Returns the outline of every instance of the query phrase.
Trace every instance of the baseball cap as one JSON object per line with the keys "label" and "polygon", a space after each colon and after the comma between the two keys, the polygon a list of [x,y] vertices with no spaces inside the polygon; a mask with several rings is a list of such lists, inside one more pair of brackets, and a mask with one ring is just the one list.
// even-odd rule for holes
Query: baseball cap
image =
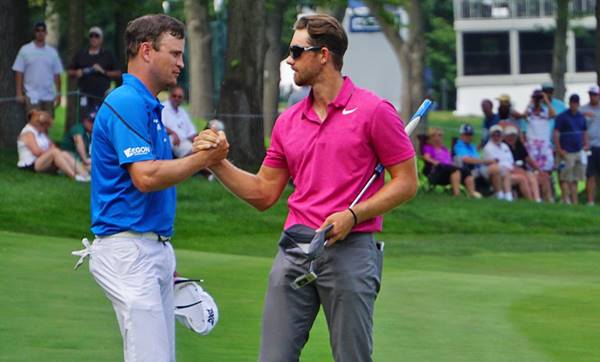
{"label": "baseball cap", "polygon": [[508,125],[508,126],[504,128],[504,135],[516,135],[519,133],[517,128],[511,125]]}
{"label": "baseball cap", "polygon": [[576,94],[572,94],[569,98],[569,102],[575,102],[579,103],[580,102],[580,98],[579,95]]}
{"label": "baseball cap", "polygon": [[460,126],[459,133],[462,134],[466,134],[471,135],[475,132],[474,131],[473,127],[469,124],[463,124]]}
{"label": "baseball cap", "polygon": [[496,98],[499,102],[506,103],[510,103],[511,101],[511,99],[509,95],[507,94],[501,94],[500,96]]}
{"label": "baseball cap", "polygon": [[36,30],[38,28],[44,28],[45,31],[47,28],[46,23],[43,21],[38,21],[34,24],[33,29]]}
{"label": "baseball cap", "polygon": [[492,125],[494,126],[490,127],[489,132],[491,134],[495,132],[498,132],[503,133],[503,129],[502,126],[498,125]]}
{"label": "baseball cap", "polygon": [[543,97],[543,93],[541,89],[535,89],[533,92],[532,97]]}
{"label": "baseball cap", "polygon": [[554,84],[551,82],[545,82],[541,84],[541,89],[544,90],[554,90]]}
{"label": "baseball cap", "polygon": [[103,33],[100,27],[95,26],[90,28],[88,34],[96,34],[100,36],[101,37],[103,37]]}
{"label": "baseball cap", "polygon": [[593,85],[589,88],[588,93],[596,94],[600,94],[600,87],[597,85]]}

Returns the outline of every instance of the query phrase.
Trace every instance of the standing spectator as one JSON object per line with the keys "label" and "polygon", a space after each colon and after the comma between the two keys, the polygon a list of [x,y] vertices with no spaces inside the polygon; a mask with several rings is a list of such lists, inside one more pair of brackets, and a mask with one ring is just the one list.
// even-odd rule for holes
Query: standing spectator
{"label": "standing spectator", "polygon": [[[549,100],[554,110],[556,115],[558,115],[563,112],[568,108],[563,101],[557,98],[553,97],[554,87],[553,82],[545,82],[541,84],[542,92],[546,95]],[[551,117],[550,122],[551,131],[555,126],[555,119]]]}
{"label": "standing spectator", "polygon": [[504,199],[505,195],[501,187],[500,169],[495,160],[483,160],[480,156],[476,147],[472,144],[472,140],[474,131],[473,127],[469,124],[463,124],[460,128],[460,138],[454,146],[453,150],[456,158],[455,163],[459,167],[465,167],[470,170],[474,178],[481,177],[490,182],[498,199]]}
{"label": "standing spectator", "polygon": [[81,161],[89,173],[91,169],[90,146],[91,142],[91,134],[96,111],[94,110],[88,113],[82,118],[82,122],[74,124],[65,134],[61,143],[61,148],[71,154],[76,160]]}
{"label": "standing spectator", "polygon": [[48,112],[35,110],[31,110],[28,114],[28,122],[21,132],[17,140],[18,155],[19,159],[17,165],[20,169],[29,170],[36,172],[55,172],[59,170],[69,177],[79,181],[85,182],[89,181],[89,175],[79,162],[75,161],[71,155],[67,152],[63,151],[54,145],[47,135],[48,130],[52,125],[52,118]]}
{"label": "standing spectator", "polygon": [[37,22],[34,26],[34,39],[20,48],[12,68],[15,72],[16,94],[17,101],[25,104],[26,113],[34,109],[47,111],[53,118],[55,109],[60,103],[60,75],[63,71],[63,67],[57,52],[54,48],[46,44],[47,28],[45,22]]}
{"label": "standing spectator", "polygon": [[89,46],[79,51],[73,58],[69,66],[68,75],[78,79],[78,89],[82,93],[81,100],[81,106],[90,109],[98,108],[110,86],[111,79],[120,79],[121,73],[112,54],[112,53],[102,47],[103,41],[103,33],[101,29],[95,26],[89,29]]}
{"label": "standing spectator", "polygon": [[542,194],[547,202],[552,202],[554,201],[550,187],[550,176],[541,170],[537,164],[529,155],[526,148],[521,141],[519,136],[519,132],[517,128],[513,126],[507,126],[504,130],[504,141],[509,147],[512,153],[515,165],[513,169],[513,173],[525,173],[529,181],[532,197],[538,202],[542,201],[540,195]]}
{"label": "standing spectator", "polygon": [[555,116],[555,112],[546,94],[539,90],[535,90],[532,95],[530,104],[525,112],[527,119],[527,130],[525,138],[528,151],[531,156],[543,171],[551,174],[554,167],[554,157],[551,139],[552,129],[551,119]]}
{"label": "standing spectator", "polygon": [[481,103],[481,108],[484,116],[483,121],[482,128],[481,145],[485,145],[489,138],[489,129],[493,126],[499,123],[499,119],[498,115],[493,112],[493,105],[492,101],[488,99],[484,99]]}
{"label": "standing spectator", "polygon": [[192,150],[192,143],[197,134],[197,131],[188,114],[181,106],[184,96],[184,92],[183,88],[179,86],[175,86],[170,89],[169,99],[162,103],[164,107],[162,111],[162,120],[167,130],[171,142],[173,153],[176,158],[181,158],[190,154]]}
{"label": "standing spectator", "polygon": [[495,125],[490,130],[490,139],[483,149],[483,160],[495,160],[500,168],[500,174],[503,196],[506,201],[513,201],[512,186],[514,184],[518,186],[521,193],[524,197],[530,200],[532,199],[528,181],[525,175],[517,172],[513,174],[514,164],[514,160],[512,154],[508,145],[502,142],[503,128],[499,125]]}
{"label": "standing spectator", "polygon": [[586,118],[590,147],[591,145],[591,155],[588,160],[587,170],[586,174],[587,178],[586,186],[588,205],[594,205],[596,194],[596,187],[600,179],[600,88],[597,84],[590,87],[588,92],[590,101],[587,105],[581,107],[580,110]]}
{"label": "standing spectator", "polygon": [[429,128],[428,143],[423,146],[423,158],[425,162],[425,174],[433,185],[446,185],[451,184],[453,195],[457,197],[460,193],[460,187],[461,181],[465,186],[470,196],[478,199],[481,198],[481,194],[475,190],[475,186],[474,179],[469,170],[465,168],[459,168],[453,165],[451,155],[447,148],[443,146],[443,134],[440,128]]}
{"label": "standing spectator", "polygon": [[561,167],[559,170],[559,177],[562,194],[562,201],[566,204],[578,204],[577,183],[585,178],[585,163],[587,163],[587,157],[583,151],[589,149],[589,143],[586,120],[584,116],[579,110],[579,106],[580,100],[578,94],[573,94],[569,99],[569,109],[559,114],[556,118],[556,122],[554,132],[554,142],[557,148],[557,153],[561,160]]}
{"label": "standing spectator", "polygon": [[510,96],[507,94],[501,94],[497,99],[499,103],[497,115],[498,115],[498,122],[503,128],[510,125],[520,129],[520,119],[523,118],[523,115],[515,110],[512,105]]}

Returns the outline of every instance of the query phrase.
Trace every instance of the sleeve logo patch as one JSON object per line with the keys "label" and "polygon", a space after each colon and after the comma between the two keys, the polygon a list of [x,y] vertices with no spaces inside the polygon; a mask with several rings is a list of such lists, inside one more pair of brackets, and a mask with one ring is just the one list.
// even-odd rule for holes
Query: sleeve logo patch
{"label": "sleeve logo patch", "polygon": [[124,150],[123,151],[126,157],[128,158],[134,156],[144,155],[150,153],[150,147],[146,146],[142,146],[144,147],[131,147]]}

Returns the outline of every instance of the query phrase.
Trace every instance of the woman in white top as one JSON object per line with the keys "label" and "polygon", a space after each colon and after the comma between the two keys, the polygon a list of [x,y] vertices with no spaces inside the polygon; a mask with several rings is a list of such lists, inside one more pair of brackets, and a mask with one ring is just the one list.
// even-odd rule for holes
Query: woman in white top
{"label": "woman in white top", "polygon": [[525,112],[527,120],[527,130],[525,136],[525,141],[529,154],[536,162],[543,171],[551,173],[554,167],[554,153],[551,139],[553,132],[551,120],[556,114],[547,95],[540,90],[535,90],[532,96],[530,104]]}
{"label": "woman in white top", "polygon": [[52,172],[60,170],[69,177],[79,181],[89,181],[89,175],[85,168],[67,152],[61,150],[52,143],[47,134],[48,130],[51,126],[53,120],[49,113],[42,111],[33,110],[28,115],[28,122],[21,132],[18,138],[17,143],[19,159],[17,164],[18,168],[30,170],[37,172]]}

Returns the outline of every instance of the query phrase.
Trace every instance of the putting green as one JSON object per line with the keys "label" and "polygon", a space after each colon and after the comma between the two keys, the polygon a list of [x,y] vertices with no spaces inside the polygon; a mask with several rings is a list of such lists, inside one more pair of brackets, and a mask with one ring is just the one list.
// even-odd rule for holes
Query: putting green
{"label": "putting green", "polygon": [[[387,257],[384,263],[383,288],[376,305],[374,361],[600,361],[600,345],[596,343],[600,322],[600,272],[600,252],[582,252],[485,253],[457,256],[409,256]],[[86,265],[77,273],[71,269],[76,259],[68,254],[81,246],[79,240],[0,232],[0,309],[3,315],[0,328],[0,360],[19,361],[112,361],[121,359],[120,336],[110,304],[92,279]],[[220,306],[220,323],[210,336],[201,337],[178,326],[177,352],[179,361],[256,361],[262,304],[271,258],[242,256],[184,250],[177,250],[178,269],[181,274],[205,279],[204,285]],[[324,319],[320,315],[302,357],[303,361],[331,361]]]}

